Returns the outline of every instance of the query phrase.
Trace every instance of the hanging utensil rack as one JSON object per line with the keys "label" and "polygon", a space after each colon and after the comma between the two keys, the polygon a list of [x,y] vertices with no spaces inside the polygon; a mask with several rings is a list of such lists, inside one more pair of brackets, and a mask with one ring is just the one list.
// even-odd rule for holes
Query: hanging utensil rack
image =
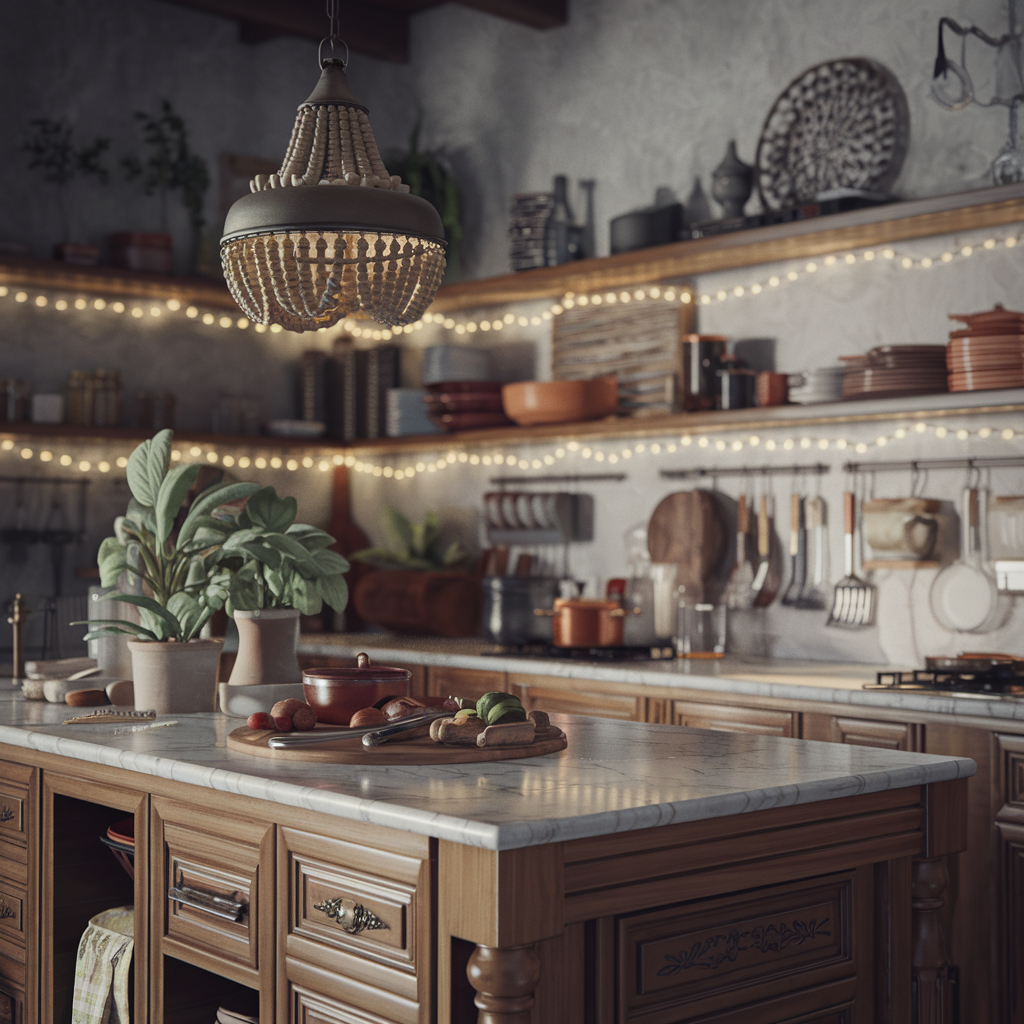
{"label": "hanging utensil rack", "polygon": [[515,476],[499,476],[489,478],[489,484],[496,486],[538,484],[593,482],[621,482],[627,479],[627,474],[621,473],[610,473],[608,474],[547,475]]}
{"label": "hanging utensil rack", "polygon": [[852,474],[882,472],[916,472],[921,470],[942,469],[951,470],[964,469],[968,470],[990,468],[1005,468],[1024,467],[1024,456],[1008,456],[1004,457],[953,459],[927,459],[893,462],[851,462],[843,465],[844,472]]}
{"label": "hanging utensil rack", "polygon": [[763,476],[824,475],[830,472],[831,467],[825,463],[775,466],[769,465],[716,468],[699,467],[688,469],[664,469],[659,471],[661,478],[674,479],[714,478],[730,476]]}

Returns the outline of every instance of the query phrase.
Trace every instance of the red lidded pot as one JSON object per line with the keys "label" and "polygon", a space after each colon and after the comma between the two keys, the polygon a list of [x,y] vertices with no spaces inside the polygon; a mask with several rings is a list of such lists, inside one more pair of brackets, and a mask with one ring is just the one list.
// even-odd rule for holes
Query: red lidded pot
{"label": "red lidded pot", "polygon": [[408,696],[412,672],[403,668],[371,664],[368,654],[359,653],[355,667],[326,667],[303,670],[303,687],[305,700],[316,712],[318,722],[346,727],[355,712],[371,706],[386,697]]}

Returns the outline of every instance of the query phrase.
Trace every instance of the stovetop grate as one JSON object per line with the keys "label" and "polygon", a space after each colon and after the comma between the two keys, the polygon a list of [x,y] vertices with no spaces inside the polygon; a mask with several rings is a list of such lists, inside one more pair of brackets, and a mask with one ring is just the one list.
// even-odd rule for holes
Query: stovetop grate
{"label": "stovetop grate", "polygon": [[1024,696],[1024,675],[1017,671],[1014,664],[1006,664],[979,671],[936,670],[890,671],[879,671],[876,676],[876,682],[863,684],[865,689],[877,689],[915,691],[943,691],[956,693],[993,694]]}

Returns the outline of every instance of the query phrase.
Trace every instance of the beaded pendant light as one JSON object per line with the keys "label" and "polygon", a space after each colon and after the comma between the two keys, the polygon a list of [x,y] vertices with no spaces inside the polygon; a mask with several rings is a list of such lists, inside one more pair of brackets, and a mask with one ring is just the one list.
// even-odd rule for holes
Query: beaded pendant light
{"label": "beaded pendant light", "polygon": [[[378,151],[365,106],[354,96],[344,72],[349,60],[335,57],[337,0],[327,0],[332,35],[320,45],[321,78],[309,98],[300,105],[288,148],[278,174],[258,175],[250,182],[251,193],[234,203],[227,214],[221,246],[222,265],[229,290],[247,317],[258,324],[278,324],[288,331],[299,332],[331,326],[343,318],[372,319],[391,327],[418,321],[432,301],[446,269],[444,231],[438,213],[429,202],[412,194],[399,177],[389,175]],[[324,44],[329,43],[332,56],[323,58]]]}

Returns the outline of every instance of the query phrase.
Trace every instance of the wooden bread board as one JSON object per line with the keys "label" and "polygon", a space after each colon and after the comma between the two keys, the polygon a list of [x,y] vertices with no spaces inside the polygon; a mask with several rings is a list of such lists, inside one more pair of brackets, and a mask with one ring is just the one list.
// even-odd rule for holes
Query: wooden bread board
{"label": "wooden bread board", "polygon": [[566,734],[554,727],[539,731],[531,744],[512,747],[487,747],[442,745],[423,735],[409,740],[395,740],[376,747],[365,748],[360,737],[336,739],[319,745],[288,750],[270,748],[267,741],[278,733],[268,730],[255,730],[243,725],[230,733],[226,741],[228,749],[270,759],[322,763],[372,765],[432,765],[483,762],[534,757],[557,752],[567,747]]}

